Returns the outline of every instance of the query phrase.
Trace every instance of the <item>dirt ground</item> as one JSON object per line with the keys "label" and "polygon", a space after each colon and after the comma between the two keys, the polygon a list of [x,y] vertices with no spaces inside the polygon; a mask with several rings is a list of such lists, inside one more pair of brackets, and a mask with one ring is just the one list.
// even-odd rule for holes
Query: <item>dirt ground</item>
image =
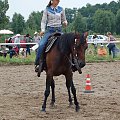
{"label": "dirt ground", "polygon": [[[16,66],[0,66],[0,120],[60,120],[115,120],[120,120],[120,62],[108,62],[110,63],[104,62],[106,63],[88,63],[83,69],[83,74],[79,75],[77,71],[74,74],[74,82],[76,87],[78,100],[80,104],[80,111],[76,113],[74,108],[74,104],[72,107],[69,107],[68,96],[65,84],[65,81],[64,76],[55,77],[55,82],[56,86],[55,90],[56,96],[56,103],[54,108],[50,108],[50,106],[51,94],[49,97],[47,103],[46,113],[44,113],[40,111],[43,101],[44,92],[45,88],[45,73],[43,72],[40,78],[37,77],[35,72],[34,71],[34,66],[32,65]],[[84,94],[86,79],[86,74],[90,73],[91,78],[92,90],[94,90],[94,93],[90,94]]]}

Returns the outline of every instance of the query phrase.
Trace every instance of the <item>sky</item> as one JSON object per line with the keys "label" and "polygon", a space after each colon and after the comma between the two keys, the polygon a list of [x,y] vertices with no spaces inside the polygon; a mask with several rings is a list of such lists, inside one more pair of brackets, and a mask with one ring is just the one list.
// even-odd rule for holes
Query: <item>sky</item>
{"label": "sky", "polygon": [[[24,15],[25,20],[27,20],[30,14],[34,11],[40,11],[44,10],[49,1],[50,0],[8,0],[9,4],[9,10],[7,12],[7,16],[11,16],[9,17],[12,18],[14,13],[17,12],[15,13],[20,13],[23,17]],[[86,6],[87,3],[90,3],[92,5],[105,3],[110,3],[112,1],[114,0],[63,0],[60,0],[60,1],[59,5],[64,8],[80,8],[84,6]],[[115,0],[113,1],[116,1],[118,0]]]}

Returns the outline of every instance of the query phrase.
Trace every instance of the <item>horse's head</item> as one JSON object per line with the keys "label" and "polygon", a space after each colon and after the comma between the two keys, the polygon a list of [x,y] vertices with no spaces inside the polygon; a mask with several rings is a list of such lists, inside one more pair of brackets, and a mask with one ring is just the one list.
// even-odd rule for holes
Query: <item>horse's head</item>
{"label": "horse's head", "polygon": [[86,39],[88,35],[88,32],[85,32],[81,35],[77,33],[76,32],[75,37],[74,44],[72,48],[72,53],[75,64],[76,67],[79,73],[83,73],[81,72],[81,68],[83,68],[84,67],[86,63],[85,62],[85,51],[88,47],[88,45]]}

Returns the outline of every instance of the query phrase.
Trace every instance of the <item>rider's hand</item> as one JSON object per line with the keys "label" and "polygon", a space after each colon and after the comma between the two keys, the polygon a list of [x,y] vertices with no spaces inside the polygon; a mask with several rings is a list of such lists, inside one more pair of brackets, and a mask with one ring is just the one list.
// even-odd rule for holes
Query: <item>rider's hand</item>
{"label": "rider's hand", "polygon": [[40,36],[43,36],[45,32],[41,31],[40,34]]}
{"label": "rider's hand", "polygon": [[67,27],[68,23],[69,22],[65,21],[63,23],[64,27]]}

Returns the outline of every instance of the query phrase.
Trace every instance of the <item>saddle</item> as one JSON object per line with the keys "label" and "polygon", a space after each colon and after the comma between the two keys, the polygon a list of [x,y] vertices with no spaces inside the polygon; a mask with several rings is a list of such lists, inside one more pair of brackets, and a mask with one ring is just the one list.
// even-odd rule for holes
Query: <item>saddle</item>
{"label": "saddle", "polygon": [[40,74],[42,71],[47,69],[46,60],[46,54],[49,52],[56,41],[61,35],[61,33],[56,32],[52,34],[51,34],[49,38],[48,37],[48,42],[47,43],[44,51],[45,51],[43,54],[43,58],[42,62],[40,62],[38,70],[35,71],[38,72],[37,76],[40,77]]}
{"label": "saddle", "polygon": [[56,32],[52,34],[51,34],[49,38],[48,37],[48,41],[45,49],[45,53],[48,53],[54,44],[55,42],[58,38],[59,36],[60,38],[61,34],[62,33]]}

